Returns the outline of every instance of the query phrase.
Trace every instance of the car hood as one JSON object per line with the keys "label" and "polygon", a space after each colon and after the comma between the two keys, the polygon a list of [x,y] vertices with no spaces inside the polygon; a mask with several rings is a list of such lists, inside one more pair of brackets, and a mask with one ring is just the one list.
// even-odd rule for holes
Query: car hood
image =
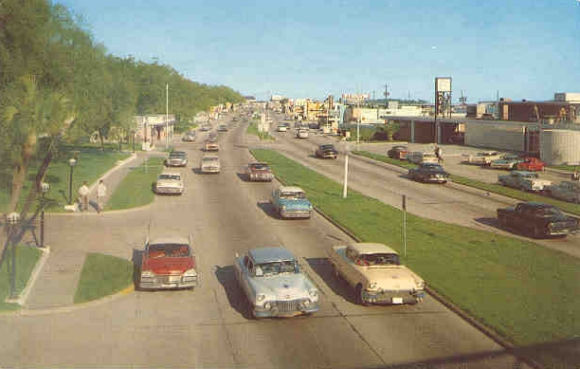
{"label": "car hood", "polygon": [[309,200],[305,199],[298,199],[294,200],[290,199],[280,199],[280,204],[290,209],[305,208],[310,208],[311,204]]}
{"label": "car hood", "polygon": [[368,279],[369,283],[373,282],[377,283],[377,289],[390,290],[412,290],[417,289],[417,282],[420,278],[404,266],[369,266],[364,268],[362,272],[364,276]]}
{"label": "car hood", "polygon": [[142,270],[150,270],[157,274],[182,274],[187,270],[195,267],[193,259],[190,257],[179,257],[171,258],[165,257],[167,258],[163,258],[143,259]]}
{"label": "car hood", "polygon": [[174,180],[159,180],[156,185],[159,187],[181,187],[182,185],[180,181]]}
{"label": "car hood", "polygon": [[279,274],[280,275],[270,276],[254,277],[252,280],[257,292],[265,294],[269,296],[283,299],[296,298],[308,296],[309,292],[308,291],[314,288],[313,284],[301,273],[297,273],[291,274],[289,273]]}

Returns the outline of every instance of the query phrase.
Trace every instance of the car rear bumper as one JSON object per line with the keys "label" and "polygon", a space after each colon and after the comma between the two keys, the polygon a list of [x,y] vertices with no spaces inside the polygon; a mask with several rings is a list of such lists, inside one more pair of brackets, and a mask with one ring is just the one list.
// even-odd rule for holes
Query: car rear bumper
{"label": "car rear bumper", "polygon": [[250,174],[249,177],[250,181],[268,181],[268,182],[273,180],[273,175],[269,174]]}
{"label": "car rear bumper", "polygon": [[311,216],[311,210],[281,210],[280,214],[282,218],[310,218]]}
{"label": "car rear bumper", "polygon": [[182,194],[183,192],[183,188],[173,188],[164,187],[160,188],[155,188],[155,192],[158,194]]}

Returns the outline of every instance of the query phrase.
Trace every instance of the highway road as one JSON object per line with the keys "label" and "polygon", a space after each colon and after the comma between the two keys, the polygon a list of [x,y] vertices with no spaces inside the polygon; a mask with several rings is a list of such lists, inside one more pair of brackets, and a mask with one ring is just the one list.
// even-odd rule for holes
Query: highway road
{"label": "highway road", "polygon": [[[120,367],[253,368],[376,368],[380,367],[413,368],[423,365],[439,368],[513,368],[520,363],[495,343],[431,297],[416,306],[359,306],[354,304],[352,292],[333,277],[326,259],[326,247],[349,241],[349,237],[316,213],[311,220],[280,220],[273,217],[267,199],[276,183],[247,183],[240,176],[243,166],[252,160],[247,149],[248,143],[256,143],[252,136],[244,141],[245,126],[241,125],[219,135],[222,173],[215,175],[201,175],[195,170],[202,155],[203,133],[195,143],[178,143],[175,148],[189,152],[190,166],[178,170],[185,174],[186,192],[182,197],[157,197],[154,203],[146,208],[108,213],[102,216],[71,217],[68,221],[72,228],[79,221],[91,230],[73,243],[60,230],[48,230],[53,247],[69,248],[71,252],[88,251],[104,252],[126,258],[137,256],[146,234],[147,225],[151,223],[151,236],[166,234],[192,235],[202,277],[202,286],[192,291],[136,292],[77,307],[42,310],[0,315],[0,367]],[[283,245],[301,258],[304,269],[321,290],[321,311],[313,315],[288,319],[253,320],[249,318],[243,296],[234,279],[232,265],[234,255],[255,247]],[[438,193],[436,202],[457,203],[447,189],[434,186],[411,196],[413,209],[437,213],[431,193]],[[324,163],[305,157],[308,163],[332,174],[336,163]],[[395,173],[372,169],[382,174],[367,178],[372,189],[378,187],[385,172],[397,179]],[[285,143],[283,147],[307,149],[311,142]],[[386,189],[382,190],[393,202],[400,194],[397,188]],[[356,170],[366,165],[353,160],[353,186],[357,187]],[[451,216],[454,210],[444,211],[440,217]],[[480,209],[466,211],[473,217]],[[466,206],[459,201],[454,207]]]}
{"label": "highway road", "polygon": [[[532,241],[542,245],[580,258],[580,234],[571,235],[566,238],[558,238],[535,240],[500,228],[496,220],[496,209],[520,202],[510,198],[454,184],[425,184],[410,180],[405,176],[408,170],[355,155],[350,155],[348,187],[401,209],[402,194],[407,195],[407,210],[416,215],[441,221],[512,236]],[[322,160],[314,156],[314,151],[319,144],[334,143],[339,150],[341,146],[336,137],[317,134],[311,134],[308,139],[296,139],[294,129],[285,133],[275,132],[276,123],[271,126],[271,134],[277,139],[273,143],[260,142],[260,147],[274,149],[338,182],[343,184],[344,172],[344,155],[340,154],[337,160]],[[274,120],[280,120],[279,114]]]}

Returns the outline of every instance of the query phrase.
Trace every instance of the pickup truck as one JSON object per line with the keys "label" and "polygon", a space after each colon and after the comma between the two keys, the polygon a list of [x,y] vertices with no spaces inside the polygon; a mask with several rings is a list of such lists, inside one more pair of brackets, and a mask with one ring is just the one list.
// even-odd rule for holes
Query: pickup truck
{"label": "pickup truck", "polygon": [[498,220],[502,227],[507,228],[512,228],[530,234],[535,238],[539,238],[553,236],[565,236],[570,233],[578,232],[579,224],[579,219],[564,214],[556,207],[549,204],[534,202],[524,202],[512,207],[497,209],[497,214]]}

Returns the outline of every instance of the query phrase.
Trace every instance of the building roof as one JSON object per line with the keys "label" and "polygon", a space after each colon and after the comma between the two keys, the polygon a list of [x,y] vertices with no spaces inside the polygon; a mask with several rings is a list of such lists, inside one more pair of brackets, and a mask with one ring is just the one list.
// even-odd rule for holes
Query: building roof
{"label": "building roof", "polygon": [[398,254],[397,251],[386,245],[378,243],[354,243],[347,246],[354,250],[359,254],[366,254],[387,253],[391,253]]}
{"label": "building roof", "polygon": [[248,252],[249,256],[253,259],[256,264],[268,263],[273,262],[290,261],[296,259],[292,253],[286,249],[282,247],[266,247],[260,248],[253,249]]}

